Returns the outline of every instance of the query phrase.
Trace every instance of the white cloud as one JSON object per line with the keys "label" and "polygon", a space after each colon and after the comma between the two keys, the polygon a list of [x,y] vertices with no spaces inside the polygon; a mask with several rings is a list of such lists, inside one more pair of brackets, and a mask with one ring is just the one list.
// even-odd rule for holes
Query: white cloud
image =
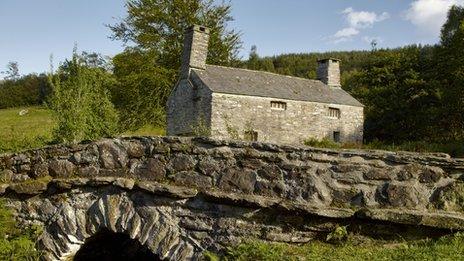
{"label": "white cloud", "polygon": [[344,18],[348,26],[338,31],[333,35],[330,38],[332,42],[337,43],[343,42],[351,40],[354,36],[359,35],[363,29],[374,27],[373,26],[375,23],[383,21],[389,18],[391,16],[386,12],[379,14],[374,12],[362,11],[355,11],[351,6],[341,12],[344,16]]}
{"label": "white cloud", "polygon": [[345,10],[341,13],[346,15],[346,19],[349,24],[352,28],[366,28],[371,27],[375,24],[374,23],[383,21],[389,18],[391,16],[386,12],[381,13],[383,14],[377,14],[373,12],[361,11],[357,12],[352,8],[350,7],[345,9]]}
{"label": "white cloud", "polygon": [[406,11],[405,15],[405,19],[409,21],[416,26],[422,31],[435,36],[439,35],[441,27],[445,22],[447,17],[447,13],[451,6],[456,4],[460,5],[464,5],[464,0],[415,0],[410,4],[410,8]]}
{"label": "white cloud", "polygon": [[347,37],[351,37],[359,34],[359,31],[357,29],[353,28],[345,28],[343,29],[338,31],[334,36],[334,37],[339,38]]}
{"label": "white cloud", "polygon": [[338,31],[333,35],[332,39],[334,43],[344,42],[349,40],[354,36],[358,35],[360,33],[359,30],[358,30],[354,28],[348,27]]}

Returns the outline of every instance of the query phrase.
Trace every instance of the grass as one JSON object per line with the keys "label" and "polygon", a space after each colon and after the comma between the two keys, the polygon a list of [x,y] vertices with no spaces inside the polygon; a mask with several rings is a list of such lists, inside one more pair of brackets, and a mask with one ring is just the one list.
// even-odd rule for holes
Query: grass
{"label": "grass", "polygon": [[[51,110],[41,107],[23,107],[19,108],[5,109],[0,110],[0,153],[21,151],[26,149],[42,147],[52,142],[52,132],[55,125]],[[395,151],[436,152],[443,152],[455,157],[464,157],[464,147],[460,142],[443,144],[422,142],[407,142],[399,145],[391,144],[385,144],[381,142],[373,142],[366,144],[339,144],[327,139],[321,140],[309,139],[304,143],[309,146],[329,148],[364,149],[377,149]],[[146,126],[136,131],[130,131],[120,134],[123,136],[156,136],[165,135],[165,128],[150,126]],[[29,111],[24,115],[19,115],[22,110]]]}
{"label": "grass", "polygon": [[[52,134],[55,123],[52,115],[52,111],[46,108],[37,106],[35,107],[22,107],[0,110],[0,153],[11,152],[15,152],[32,148],[39,148],[52,143],[53,139]],[[127,132],[120,134],[123,136],[155,136],[164,135],[165,131],[163,128],[150,126],[146,126],[136,131]],[[21,116],[20,112],[27,109],[27,113]]]}
{"label": "grass", "polygon": [[141,128],[136,131],[128,131],[123,133],[122,135],[125,136],[164,136],[166,133],[164,128],[152,126],[151,126],[148,125]]}
{"label": "grass", "polygon": [[[54,127],[54,123],[50,111],[44,108],[38,107],[28,107],[26,108],[17,108],[0,110],[0,152],[7,152],[16,151],[31,148],[41,147],[52,141],[52,131]],[[28,110],[27,114],[21,116],[20,112],[24,110]]]}
{"label": "grass", "polygon": [[349,261],[366,260],[464,260],[464,233],[457,233],[457,234],[440,238],[436,240],[427,240],[411,243],[406,242],[391,244],[382,244],[377,242],[359,243],[348,241],[344,243],[335,245],[322,242],[315,242],[302,245],[292,245],[280,243],[267,243],[260,241],[250,241],[229,249],[228,253],[223,257],[218,257],[211,253],[205,255],[206,259],[213,260],[319,260],[345,260]]}
{"label": "grass", "polygon": [[464,142],[434,143],[422,141],[418,141],[406,142],[399,144],[388,144],[378,141],[373,141],[369,143],[364,144],[350,143],[337,143],[329,139],[324,139],[320,140],[314,139],[308,139],[303,143],[308,146],[324,148],[343,149],[364,149],[377,150],[400,151],[420,152],[422,153],[439,152],[446,153],[454,157],[464,157]]}

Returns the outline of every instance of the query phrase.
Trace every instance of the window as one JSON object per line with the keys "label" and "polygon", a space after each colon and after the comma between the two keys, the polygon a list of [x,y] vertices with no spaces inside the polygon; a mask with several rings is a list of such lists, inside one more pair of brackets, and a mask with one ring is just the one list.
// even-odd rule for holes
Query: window
{"label": "window", "polygon": [[338,131],[334,131],[333,134],[333,138],[334,142],[338,142],[336,143],[340,142],[340,132]]}
{"label": "window", "polygon": [[340,118],[341,114],[340,109],[336,108],[329,108],[328,116],[332,118]]}
{"label": "window", "polygon": [[272,109],[285,110],[287,109],[287,104],[286,102],[272,101],[271,102],[271,107]]}
{"label": "window", "polygon": [[245,131],[245,135],[244,136],[245,140],[250,141],[258,141],[258,132],[251,130],[249,131]]}

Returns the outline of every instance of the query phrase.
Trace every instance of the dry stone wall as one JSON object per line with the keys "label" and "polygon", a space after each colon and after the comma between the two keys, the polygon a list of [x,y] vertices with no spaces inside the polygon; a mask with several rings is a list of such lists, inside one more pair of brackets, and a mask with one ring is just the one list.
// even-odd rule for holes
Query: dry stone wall
{"label": "dry stone wall", "polygon": [[61,259],[76,252],[89,237],[103,228],[131,235],[161,257],[174,260],[198,259],[204,250],[221,251],[225,246],[237,243],[246,238],[257,238],[273,241],[299,243],[325,237],[337,224],[349,225],[351,232],[385,238],[397,236],[407,237],[412,229],[426,237],[452,230],[464,230],[464,160],[451,158],[444,154],[424,154],[365,151],[334,150],[234,141],[224,141],[202,138],[154,137],[108,139],[69,146],[57,146],[0,156],[0,193],[14,210],[19,221],[26,224],[37,223],[45,227],[39,244],[49,260]]}

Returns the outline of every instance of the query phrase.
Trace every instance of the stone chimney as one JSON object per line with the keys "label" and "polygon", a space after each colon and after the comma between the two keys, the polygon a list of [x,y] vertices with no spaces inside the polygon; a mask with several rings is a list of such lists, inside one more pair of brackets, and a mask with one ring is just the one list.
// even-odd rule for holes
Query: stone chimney
{"label": "stone chimney", "polygon": [[327,59],[322,59],[318,60],[317,77],[317,79],[330,86],[331,87],[341,87],[340,74],[340,62],[342,62],[338,59],[329,58]]}
{"label": "stone chimney", "polygon": [[185,33],[184,43],[181,63],[181,67],[180,78],[184,79],[188,78],[190,73],[190,69],[194,68],[199,69],[206,69],[206,60],[208,52],[208,47],[210,30],[206,27],[198,25],[195,25],[188,28]]}

